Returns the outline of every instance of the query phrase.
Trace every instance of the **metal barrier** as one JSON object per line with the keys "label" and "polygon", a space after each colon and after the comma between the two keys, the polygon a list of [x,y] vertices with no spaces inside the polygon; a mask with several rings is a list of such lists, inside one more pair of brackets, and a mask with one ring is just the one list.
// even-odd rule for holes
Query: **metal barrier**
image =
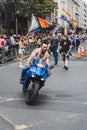
{"label": "metal barrier", "polygon": [[[9,61],[13,60],[19,56],[18,52],[19,48],[19,46],[7,46],[3,48],[0,48],[0,63],[4,64],[5,63],[8,61]],[[37,44],[33,43],[34,44],[30,44],[26,47],[25,51],[25,55],[29,55],[36,47],[37,49]]]}

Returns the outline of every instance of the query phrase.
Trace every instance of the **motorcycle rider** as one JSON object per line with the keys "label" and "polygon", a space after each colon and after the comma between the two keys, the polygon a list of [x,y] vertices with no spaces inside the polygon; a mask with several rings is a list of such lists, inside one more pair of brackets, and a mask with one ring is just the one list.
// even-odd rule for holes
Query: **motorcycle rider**
{"label": "motorcycle rider", "polygon": [[50,63],[50,56],[47,50],[48,50],[48,44],[49,44],[47,40],[42,43],[40,48],[37,48],[34,50],[33,51],[29,57],[27,61],[26,67],[22,69],[21,77],[20,82],[21,83],[23,83],[25,74],[27,70],[28,70],[32,63],[34,63],[43,68],[47,65],[49,69]]}

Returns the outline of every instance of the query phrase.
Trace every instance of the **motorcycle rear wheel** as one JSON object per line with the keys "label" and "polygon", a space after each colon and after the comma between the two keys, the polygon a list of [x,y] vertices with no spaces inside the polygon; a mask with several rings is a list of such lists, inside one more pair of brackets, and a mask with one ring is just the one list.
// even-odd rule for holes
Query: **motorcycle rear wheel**
{"label": "motorcycle rear wheel", "polygon": [[[32,104],[38,93],[40,87],[39,83],[35,82],[34,84],[29,83],[29,85],[27,86],[29,86],[25,95],[25,100],[27,105],[28,105]],[[30,82],[32,82],[31,80]]]}

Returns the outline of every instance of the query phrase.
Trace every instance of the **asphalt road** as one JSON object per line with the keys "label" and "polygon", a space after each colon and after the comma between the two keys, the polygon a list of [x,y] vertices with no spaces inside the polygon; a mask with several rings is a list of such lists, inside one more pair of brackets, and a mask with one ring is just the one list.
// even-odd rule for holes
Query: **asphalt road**
{"label": "asphalt road", "polygon": [[51,77],[48,78],[46,82],[45,87],[43,87],[39,93],[39,95],[36,100],[34,104],[30,106],[26,105],[24,98],[24,94],[22,92],[22,87],[19,82],[21,70],[19,67],[19,62],[11,63],[0,66],[0,130],[87,130],[87,60],[79,60],[81,61],[75,60],[71,60],[69,64],[69,70],[67,71],[64,70],[62,61],[59,61],[58,65],[51,71],[52,73]]}

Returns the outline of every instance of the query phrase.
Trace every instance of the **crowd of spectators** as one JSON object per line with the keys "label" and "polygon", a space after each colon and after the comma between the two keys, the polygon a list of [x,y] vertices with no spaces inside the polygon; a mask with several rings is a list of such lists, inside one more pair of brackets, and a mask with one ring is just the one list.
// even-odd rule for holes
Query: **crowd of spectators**
{"label": "crowd of spectators", "polygon": [[[4,35],[0,35],[0,62],[2,58],[3,57],[7,57],[9,60],[9,58],[13,59],[12,58],[19,55],[19,50],[20,46],[19,45],[20,37],[22,37],[22,41],[24,46],[25,46],[24,51],[25,49],[24,54],[26,54],[30,52],[28,51],[32,51],[30,47],[30,45],[37,45],[39,48],[41,44],[44,40],[48,40],[49,43],[52,37],[50,36],[53,34],[49,33],[32,33],[29,35],[18,35],[12,34],[9,36],[2,34]],[[76,47],[77,49],[79,45],[81,40],[83,39],[84,40],[81,36],[82,35],[68,34],[67,36],[71,41],[74,49]],[[63,35],[64,34],[60,34],[56,35],[59,41],[60,41]]]}

